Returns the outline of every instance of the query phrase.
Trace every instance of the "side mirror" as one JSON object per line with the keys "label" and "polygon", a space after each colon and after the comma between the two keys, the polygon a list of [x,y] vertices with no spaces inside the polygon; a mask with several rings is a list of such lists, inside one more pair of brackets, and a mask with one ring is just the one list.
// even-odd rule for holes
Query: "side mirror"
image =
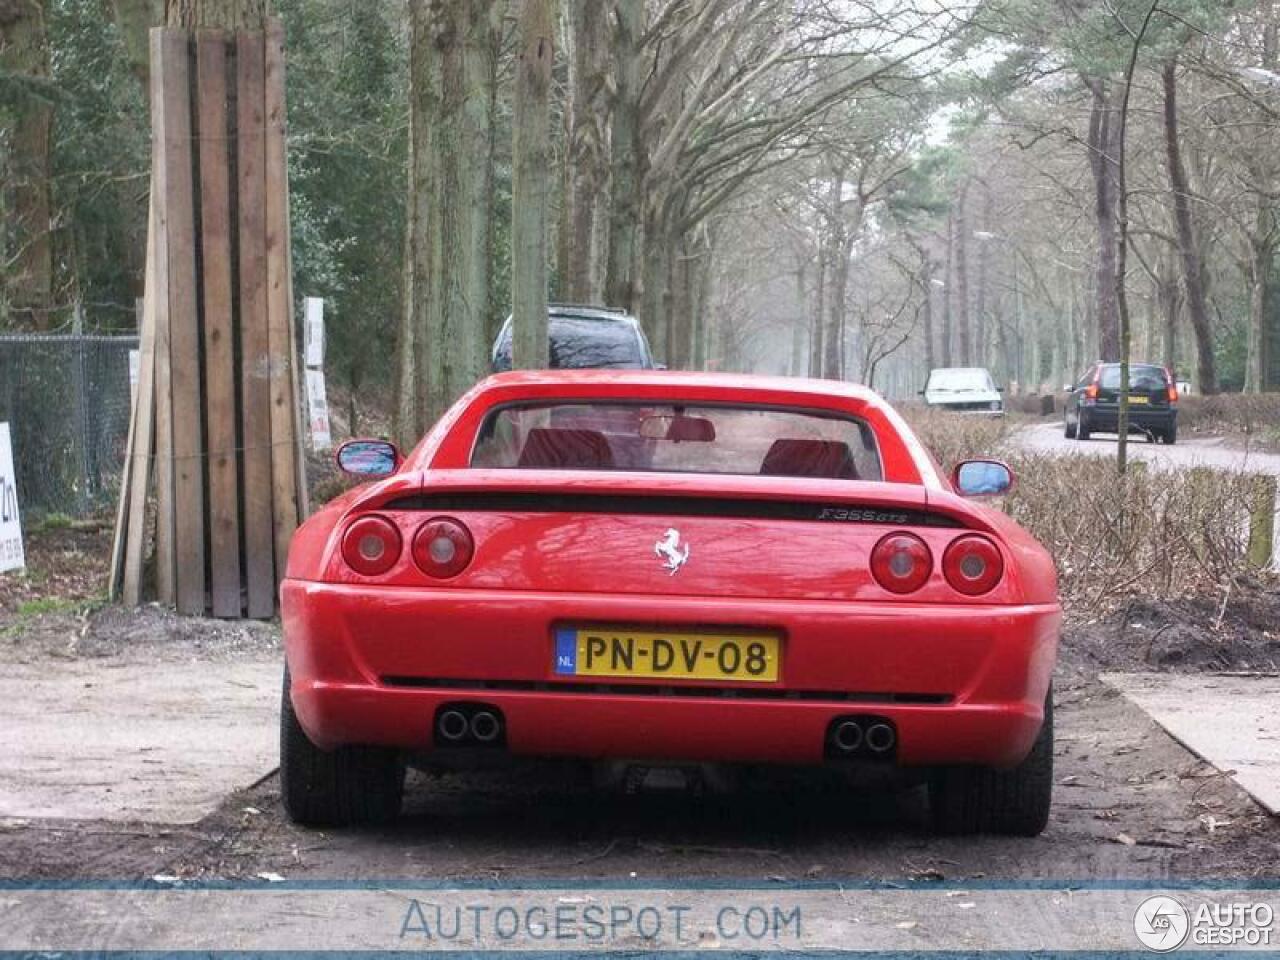
{"label": "side mirror", "polygon": [[394,444],[384,440],[366,439],[355,439],[343,443],[334,455],[340,470],[350,475],[370,479],[388,476],[395,472],[401,461],[400,453]]}
{"label": "side mirror", "polygon": [[1063,386],[1062,391],[1069,394],[1073,392],[1073,386],[1069,384]]}
{"label": "side mirror", "polygon": [[1014,477],[1009,467],[1001,461],[991,460],[969,460],[957,464],[952,475],[952,483],[957,492],[966,497],[997,496],[1008,493],[1014,485]]}

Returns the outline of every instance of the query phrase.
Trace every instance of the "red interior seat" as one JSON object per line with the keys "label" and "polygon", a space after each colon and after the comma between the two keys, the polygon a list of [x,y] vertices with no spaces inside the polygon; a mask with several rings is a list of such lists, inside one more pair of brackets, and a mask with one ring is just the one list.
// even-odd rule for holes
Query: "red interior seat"
{"label": "red interior seat", "polygon": [[845,442],[795,438],[782,438],[774,441],[765,457],[759,471],[761,475],[857,480],[859,476],[850,447]]}
{"label": "red interior seat", "polygon": [[611,450],[607,439],[603,433],[594,430],[559,428],[535,428],[530,430],[520,454],[517,467],[529,469],[611,469],[614,464]]}

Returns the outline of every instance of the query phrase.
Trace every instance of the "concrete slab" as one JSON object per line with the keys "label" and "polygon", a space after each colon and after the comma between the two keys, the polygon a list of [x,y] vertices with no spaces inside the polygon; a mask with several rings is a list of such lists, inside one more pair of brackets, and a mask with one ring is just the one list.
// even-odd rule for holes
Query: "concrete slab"
{"label": "concrete slab", "polygon": [[8,664],[0,675],[0,817],[135,820],[175,824],[196,822],[216,807],[230,791],[250,785],[277,766],[281,662],[278,657],[254,662],[156,661],[131,657]]}
{"label": "concrete slab", "polygon": [[1179,742],[1221,771],[1233,771],[1233,779],[1272,815],[1280,814],[1280,677],[1156,674],[1103,674],[1103,680],[1127,696]]}

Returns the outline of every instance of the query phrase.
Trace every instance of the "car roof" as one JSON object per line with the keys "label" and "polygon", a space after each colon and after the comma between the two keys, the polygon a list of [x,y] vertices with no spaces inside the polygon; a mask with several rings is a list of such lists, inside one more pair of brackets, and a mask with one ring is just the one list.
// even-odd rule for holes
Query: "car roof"
{"label": "car roof", "polygon": [[[629,326],[638,329],[640,324],[636,317],[623,311],[604,307],[553,303],[548,305],[548,320],[562,318],[596,320]],[[513,323],[513,315],[507,315],[499,334],[499,338],[508,336]]]}
{"label": "car roof", "polygon": [[492,375],[477,385],[476,389],[528,387],[538,392],[557,385],[572,385],[576,387],[595,385],[620,390],[631,387],[713,390],[717,391],[750,393],[755,392],[813,396],[814,400],[829,401],[834,398],[846,398],[868,404],[883,405],[884,401],[876,392],[862,385],[841,381],[773,376],[756,374],[602,368],[569,368],[569,369],[509,371]]}

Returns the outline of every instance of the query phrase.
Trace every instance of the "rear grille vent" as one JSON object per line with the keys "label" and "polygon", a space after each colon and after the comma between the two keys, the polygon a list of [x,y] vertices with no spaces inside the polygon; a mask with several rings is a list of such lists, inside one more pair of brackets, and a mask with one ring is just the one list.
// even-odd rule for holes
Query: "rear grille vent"
{"label": "rear grille vent", "polygon": [[920,705],[943,705],[953,702],[950,694],[918,693],[893,693],[791,690],[681,685],[646,685],[567,682],[485,681],[403,676],[383,676],[380,681],[385,686],[403,688],[430,688],[454,691],[497,692],[531,692],[555,694],[667,697],[693,697],[727,699],[847,703]]}
{"label": "rear grille vent", "polygon": [[491,493],[460,493],[456,494],[418,494],[398,498],[385,505],[387,510],[427,511],[441,513],[488,512],[505,513],[567,513],[754,518],[818,522],[878,524],[900,526],[962,527],[958,521],[926,511],[860,504],[811,502],[783,500],[593,494]]}

